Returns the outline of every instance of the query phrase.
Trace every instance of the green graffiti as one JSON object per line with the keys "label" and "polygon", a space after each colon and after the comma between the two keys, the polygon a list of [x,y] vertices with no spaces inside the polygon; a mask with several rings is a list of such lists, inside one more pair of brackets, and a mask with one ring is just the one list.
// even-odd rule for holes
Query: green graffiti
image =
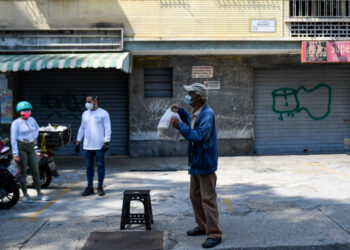
{"label": "green graffiti", "polygon": [[[283,121],[283,115],[285,114],[290,117],[294,117],[294,114],[305,110],[312,120],[322,120],[330,114],[331,108],[332,91],[330,86],[326,84],[322,83],[313,88],[313,89],[309,90],[302,86],[297,89],[289,88],[281,88],[277,89],[272,92],[273,101],[272,110],[280,115],[279,120]],[[321,116],[316,116],[312,115],[308,108],[301,106],[299,101],[298,94],[300,90],[305,90],[303,91],[310,93],[320,88],[326,88],[328,91],[328,97],[327,112]],[[279,98],[283,98],[284,103],[284,107],[276,108],[276,99],[281,99]]]}

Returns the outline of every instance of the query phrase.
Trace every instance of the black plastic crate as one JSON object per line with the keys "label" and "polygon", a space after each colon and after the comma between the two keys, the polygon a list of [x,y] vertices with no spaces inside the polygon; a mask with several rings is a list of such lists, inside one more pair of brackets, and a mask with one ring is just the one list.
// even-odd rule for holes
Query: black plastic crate
{"label": "black plastic crate", "polygon": [[67,128],[66,130],[62,131],[39,131],[39,134],[37,142],[40,147],[42,144],[43,137],[45,134],[45,145],[46,149],[52,149],[50,150],[58,149],[70,143],[72,139],[72,130],[71,125],[61,124],[60,125],[56,124],[52,124],[52,126],[66,126]]}

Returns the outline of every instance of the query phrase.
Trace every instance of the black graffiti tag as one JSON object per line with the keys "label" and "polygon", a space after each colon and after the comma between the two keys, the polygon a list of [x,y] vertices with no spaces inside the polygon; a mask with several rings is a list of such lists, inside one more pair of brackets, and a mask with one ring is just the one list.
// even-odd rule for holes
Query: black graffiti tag
{"label": "black graffiti tag", "polygon": [[47,117],[48,121],[54,118],[62,119],[66,118],[70,118],[76,120],[80,120],[81,116],[83,112],[83,108],[85,101],[84,95],[79,96],[69,93],[56,95],[52,94],[45,94],[41,96],[41,105],[46,106],[50,113]]}

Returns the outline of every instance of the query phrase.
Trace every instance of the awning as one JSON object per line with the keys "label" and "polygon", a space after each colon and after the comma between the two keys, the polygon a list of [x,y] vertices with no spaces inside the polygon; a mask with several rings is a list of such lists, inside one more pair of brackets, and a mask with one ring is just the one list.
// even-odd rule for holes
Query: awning
{"label": "awning", "polygon": [[131,56],[129,52],[121,52],[117,53],[85,53],[63,54],[32,54],[10,55],[0,55],[0,72],[21,71],[39,71],[43,69],[63,69],[86,68],[112,68],[119,69],[127,73],[131,73]]}

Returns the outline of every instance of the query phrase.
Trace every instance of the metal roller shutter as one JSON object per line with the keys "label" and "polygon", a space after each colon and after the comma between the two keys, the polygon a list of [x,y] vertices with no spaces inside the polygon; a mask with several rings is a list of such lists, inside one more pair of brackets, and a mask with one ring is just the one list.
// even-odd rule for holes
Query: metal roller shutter
{"label": "metal roller shutter", "polygon": [[345,68],[323,67],[314,67],[312,68],[306,68],[259,70],[255,70],[255,149],[258,154],[299,153],[307,152],[316,153],[344,152],[344,138],[350,137],[350,69]]}
{"label": "metal roller shutter", "polygon": [[[94,69],[75,69],[73,70],[45,70],[38,72],[20,72],[20,78],[22,94],[22,98],[32,103],[34,107],[33,116],[41,126],[50,123],[63,123],[72,124],[73,132],[73,141],[76,141],[77,132],[80,125],[82,112],[85,111],[85,94],[97,95],[100,107],[108,111],[111,119],[112,129],[112,136],[109,154],[116,155],[128,155],[128,130],[129,126],[128,117],[128,75],[118,70]],[[70,155],[74,154],[74,145],[73,143],[55,152],[59,155]]]}

